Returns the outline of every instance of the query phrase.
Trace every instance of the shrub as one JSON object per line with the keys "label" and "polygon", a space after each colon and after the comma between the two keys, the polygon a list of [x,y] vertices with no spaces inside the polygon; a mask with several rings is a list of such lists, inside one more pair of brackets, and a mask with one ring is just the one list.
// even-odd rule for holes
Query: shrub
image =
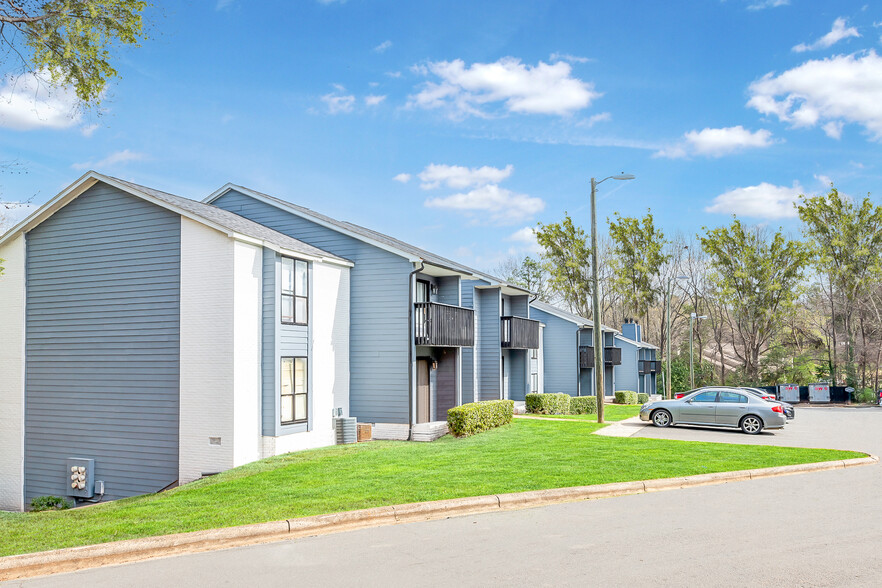
{"label": "shrub", "polygon": [[856,403],[875,403],[876,395],[873,389],[866,388],[861,390],[856,390],[853,394],[853,401]]}
{"label": "shrub", "polygon": [[37,512],[51,510],[62,510],[69,509],[71,506],[70,502],[65,498],[56,496],[42,496],[33,498],[30,504],[31,509],[33,512]]}
{"label": "shrub", "polygon": [[645,393],[638,393],[637,396],[637,403],[642,405],[648,402],[649,402],[649,394]]}
{"label": "shrub", "polygon": [[614,394],[616,404],[637,404],[638,400],[637,393],[632,391],[616,391]]}
{"label": "shrub", "polygon": [[538,414],[569,414],[570,406],[571,397],[567,394],[562,393],[544,394],[531,394],[526,394],[525,403],[527,412]]}
{"label": "shrub", "polygon": [[595,396],[583,396],[581,397],[572,397],[570,400],[570,414],[596,414],[597,410],[597,401]]}
{"label": "shrub", "polygon": [[450,433],[458,437],[471,435],[504,425],[512,422],[514,410],[514,402],[510,400],[493,400],[466,404],[448,410],[447,422]]}

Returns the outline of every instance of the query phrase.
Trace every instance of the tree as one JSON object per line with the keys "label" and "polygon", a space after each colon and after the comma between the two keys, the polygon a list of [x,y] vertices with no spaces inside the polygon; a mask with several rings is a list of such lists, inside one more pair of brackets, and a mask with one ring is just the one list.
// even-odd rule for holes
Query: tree
{"label": "tree", "polygon": [[700,238],[713,272],[711,280],[717,286],[721,300],[731,308],[734,333],[737,344],[734,349],[743,363],[745,379],[755,381],[759,378],[760,355],[779,328],[790,308],[798,297],[809,253],[801,242],[786,239],[780,231],[770,235],[768,231],[758,227],[746,228],[735,218],[732,225],[711,230],[705,229],[706,235]]}
{"label": "tree", "polygon": [[527,255],[520,261],[514,257],[510,257],[499,264],[494,270],[494,274],[510,283],[521,286],[537,294],[539,299],[549,302],[548,274],[540,261],[534,259]]}
{"label": "tree", "polygon": [[543,248],[543,265],[550,277],[549,284],[570,308],[580,316],[591,317],[591,279],[590,272],[591,250],[584,230],[574,225],[570,216],[566,212],[563,221],[546,225],[540,223],[536,231],[537,241]]}
{"label": "tree", "polygon": [[[0,44],[8,55],[14,55],[19,64],[11,69],[21,73],[31,73],[56,86],[67,86],[73,88],[82,105],[98,105],[108,81],[119,74],[111,64],[120,45],[137,45],[144,36],[142,14],[148,3],[141,0],[0,0]],[[6,36],[11,29],[14,34]]]}
{"label": "tree", "polygon": [[612,285],[622,296],[627,311],[646,323],[649,309],[656,301],[660,291],[658,280],[660,268],[668,259],[668,255],[663,251],[667,242],[662,231],[654,226],[652,213],[648,211],[642,219],[621,216],[614,212],[615,220],[608,220],[610,236],[613,242],[613,253],[612,262],[615,272]]}
{"label": "tree", "polygon": [[842,297],[844,329],[846,336],[846,382],[852,386],[856,385],[854,313],[859,300],[864,294],[870,292],[882,273],[882,208],[874,205],[867,196],[859,202],[840,196],[836,188],[831,185],[829,194],[811,197],[801,195],[796,207],[812,247],[813,261],[818,270],[827,275],[830,291],[831,311],[834,328],[833,346],[835,351],[835,291]]}

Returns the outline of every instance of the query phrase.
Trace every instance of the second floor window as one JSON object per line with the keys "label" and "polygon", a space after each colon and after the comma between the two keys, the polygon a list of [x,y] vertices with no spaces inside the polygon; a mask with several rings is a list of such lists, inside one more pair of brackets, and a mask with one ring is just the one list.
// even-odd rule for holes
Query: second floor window
{"label": "second floor window", "polygon": [[282,262],[281,277],[281,322],[285,324],[307,324],[308,320],[308,265],[306,261],[283,257]]}

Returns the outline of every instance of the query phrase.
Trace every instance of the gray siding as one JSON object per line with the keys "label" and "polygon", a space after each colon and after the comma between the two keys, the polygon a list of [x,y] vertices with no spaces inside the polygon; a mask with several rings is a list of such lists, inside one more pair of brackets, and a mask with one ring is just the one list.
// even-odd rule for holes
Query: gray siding
{"label": "gray siding", "polygon": [[439,290],[437,296],[437,301],[444,304],[453,305],[459,305],[460,293],[459,277],[455,276],[438,277],[436,282]]}
{"label": "gray siding", "polygon": [[614,366],[615,372],[615,391],[640,391],[638,368],[638,360],[639,350],[637,346],[626,341],[616,338],[615,341],[615,346],[622,349],[622,364]]}
{"label": "gray siding", "polygon": [[508,315],[529,318],[528,302],[529,302],[528,296],[513,296],[509,298],[510,309],[508,307]]}
{"label": "gray siding", "polygon": [[180,228],[180,216],[99,182],[27,235],[26,387],[25,398],[25,500],[42,495],[66,495],[66,457],[95,458],[95,479],[105,481],[107,500],[158,491],[178,479]]}
{"label": "gray siding", "polygon": [[276,348],[277,325],[276,310],[277,305],[276,288],[276,263],[279,255],[271,249],[263,248],[263,277],[262,336],[262,435],[272,436],[276,434],[276,420],[278,400],[277,389],[277,379],[281,369],[277,367]]}
{"label": "gray siding", "polygon": [[578,391],[579,357],[576,337],[577,331],[577,325],[533,307],[530,311],[532,319],[538,320],[546,325],[543,335],[544,377],[544,393],[566,393],[576,397]]}
{"label": "gray siding", "polygon": [[231,190],[212,203],[314,246],[353,261],[355,265],[350,274],[351,295],[350,318],[350,414],[365,422],[408,423],[409,390],[408,373],[409,326],[408,321],[408,277],[414,266],[404,258]]}
{"label": "gray siding", "polygon": [[476,304],[479,314],[478,320],[479,338],[479,345],[476,349],[477,356],[478,392],[479,400],[500,399],[501,375],[500,377],[501,355],[500,299],[498,288],[475,290]]}

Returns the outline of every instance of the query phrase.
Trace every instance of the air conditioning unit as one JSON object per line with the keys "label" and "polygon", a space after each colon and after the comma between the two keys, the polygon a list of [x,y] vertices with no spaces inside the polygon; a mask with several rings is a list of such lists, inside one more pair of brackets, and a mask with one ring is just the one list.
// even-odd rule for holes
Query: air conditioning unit
{"label": "air conditioning unit", "polygon": [[337,444],[352,444],[356,443],[358,438],[357,433],[357,419],[354,417],[343,417],[335,419],[336,440]]}

